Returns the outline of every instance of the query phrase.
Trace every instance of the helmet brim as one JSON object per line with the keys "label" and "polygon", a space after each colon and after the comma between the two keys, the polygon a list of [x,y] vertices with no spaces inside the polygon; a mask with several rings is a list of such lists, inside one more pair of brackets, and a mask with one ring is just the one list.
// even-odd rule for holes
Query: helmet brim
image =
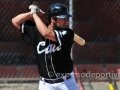
{"label": "helmet brim", "polygon": [[65,14],[67,15],[62,15],[54,16],[54,18],[68,18],[73,16],[69,14]]}

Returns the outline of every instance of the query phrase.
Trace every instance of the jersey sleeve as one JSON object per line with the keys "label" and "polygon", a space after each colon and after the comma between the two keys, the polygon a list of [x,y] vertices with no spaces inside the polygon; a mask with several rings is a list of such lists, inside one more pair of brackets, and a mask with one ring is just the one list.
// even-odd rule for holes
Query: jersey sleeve
{"label": "jersey sleeve", "polygon": [[59,44],[60,45],[69,45],[75,41],[73,41],[74,33],[71,29],[66,29],[64,30],[54,30],[55,36],[57,40],[57,41]]}
{"label": "jersey sleeve", "polygon": [[37,29],[35,23],[33,21],[27,20],[27,21],[21,24],[21,29],[20,29],[22,33],[26,34],[31,40],[33,40],[34,34]]}

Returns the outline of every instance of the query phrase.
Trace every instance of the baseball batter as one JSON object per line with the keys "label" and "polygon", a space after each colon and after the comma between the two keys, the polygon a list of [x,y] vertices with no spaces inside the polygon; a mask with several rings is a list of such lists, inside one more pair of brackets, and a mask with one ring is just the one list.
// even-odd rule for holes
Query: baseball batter
{"label": "baseball batter", "polygon": [[[48,8],[47,13],[47,15],[49,23],[45,25],[42,21],[38,14],[38,12],[42,15],[45,13],[35,5],[32,7],[30,12],[24,13],[18,15],[12,19],[12,22],[14,26],[21,30],[21,32],[26,34],[31,40],[33,43],[35,53],[38,69],[40,76],[39,86],[39,90],[78,90],[74,76],[73,69],[73,62],[70,55],[71,51],[71,48],[74,41],[73,42],[74,33],[71,29],[67,28],[68,26],[68,18],[72,16],[68,13],[68,10],[66,6],[62,4],[58,3],[54,4],[53,4]],[[32,17],[34,20],[34,22],[29,20]],[[81,42],[83,42],[82,39]]]}

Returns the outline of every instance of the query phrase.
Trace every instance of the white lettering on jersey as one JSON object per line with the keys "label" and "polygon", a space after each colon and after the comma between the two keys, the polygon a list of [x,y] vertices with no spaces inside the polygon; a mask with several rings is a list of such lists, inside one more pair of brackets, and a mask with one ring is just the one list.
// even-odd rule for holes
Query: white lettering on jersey
{"label": "white lettering on jersey", "polygon": [[42,42],[39,42],[37,46],[37,50],[38,54],[40,54],[46,50],[43,50],[39,51],[40,46],[45,46],[45,42],[44,41],[40,41]]}
{"label": "white lettering on jersey", "polygon": [[59,30],[59,33],[61,37],[65,35],[67,32],[66,31],[60,32]]}
{"label": "white lettering on jersey", "polygon": [[52,52],[59,51],[61,50],[61,46],[57,46],[54,44],[49,44],[45,49],[41,50],[40,49],[41,46],[45,46],[45,42],[44,41],[40,41],[42,42],[39,42],[37,46],[37,50],[38,54],[40,54],[44,52],[47,54]]}
{"label": "white lettering on jersey", "polygon": [[67,32],[65,31],[63,31],[62,33],[63,37]]}

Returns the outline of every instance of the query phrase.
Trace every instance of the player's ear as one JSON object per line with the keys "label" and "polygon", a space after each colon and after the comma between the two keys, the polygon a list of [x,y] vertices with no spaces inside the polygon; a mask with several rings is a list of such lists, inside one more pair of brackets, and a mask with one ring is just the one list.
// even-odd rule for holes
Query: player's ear
{"label": "player's ear", "polygon": [[51,22],[55,22],[55,18],[51,18]]}

